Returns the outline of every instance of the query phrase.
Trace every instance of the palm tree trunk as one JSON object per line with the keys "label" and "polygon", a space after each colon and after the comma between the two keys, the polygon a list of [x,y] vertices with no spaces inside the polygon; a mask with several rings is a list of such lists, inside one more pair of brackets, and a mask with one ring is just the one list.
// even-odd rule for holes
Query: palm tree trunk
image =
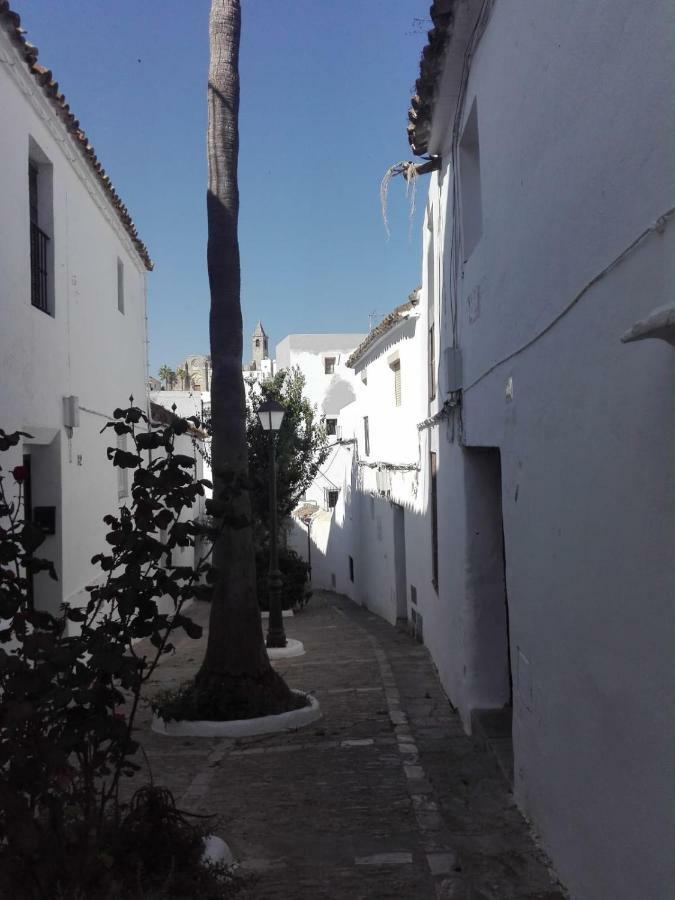
{"label": "palm tree trunk", "polygon": [[[296,699],[270,665],[265,648],[256,591],[255,561],[248,489],[248,460],[245,421],[245,397],[242,370],[243,331],[240,298],[240,261],[238,239],[239,196],[237,174],[239,138],[238,129],[239,91],[238,63],[241,22],[240,0],[212,0],[210,19],[210,60],[208,94],[208,185],[207,204],[208,226],[208,269],[211,295],[210,328],[211,360],[212,460],[215,500],[228,496],[223,530],[215,545],[213,560],[218,573],[212,600],[207,651],[196,681],[196,690],[210,706],[211,718],[237,718],[275,713],[297,706]],[[233,483],[245,485],[231,497]]]}

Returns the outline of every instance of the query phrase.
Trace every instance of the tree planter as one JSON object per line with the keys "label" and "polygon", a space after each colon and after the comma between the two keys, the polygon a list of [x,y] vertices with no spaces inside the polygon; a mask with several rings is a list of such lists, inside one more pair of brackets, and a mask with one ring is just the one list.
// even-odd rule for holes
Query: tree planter
{"label": "tree planter", "polygon": [[269,659],[273,660],[293,658],[305,655],[305,651],[303,643],[297,640],[288,638],[286,647],[272,648],[267,647],[267,652]]}
{"label": "tree planter", "polygon": [[255,718],[225,721],[185,720],[164,720],[155,714],[152,724],[152,730],[163,735],[172,736],[230,737],[235,738],[295,730],[318,720],[321,716],[319,702],[312,696],[299,691],[292,691],[297,695],[306,697],[309,701],[309,705],[283,713]]}
{"label": "tree planter", "polygon": [[234,862],[234,857],[229,847],[225,841],[214,835],[206,835],[203,840],[204,850],[203,848],[202,864],[223,864],[230,867]]}

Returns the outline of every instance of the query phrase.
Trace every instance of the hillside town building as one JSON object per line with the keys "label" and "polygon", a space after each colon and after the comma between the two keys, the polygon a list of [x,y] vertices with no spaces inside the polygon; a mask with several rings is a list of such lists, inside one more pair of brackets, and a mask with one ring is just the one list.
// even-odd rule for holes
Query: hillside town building
{"label": "hillside town building", "polygon": [[88,597],[84,589],[97,572],[90,559],[105,548],[103,516],[114,511],[129,493],[128,470],[113,469],[105,450],[125,443],[112,432],[100,433],[115,408],[125,405],[131,395],[143,409],[146,404],[146,274],[153,265],[128,213],[50,71],[39,63],[36,48],[27,43],[18,17],[5,2],[0,3],[0,122],[0,197],[0,288],[2,305],[0,405],[3,430],[26,432],[20,444],[2,457],[4,470],[23,464],[27,475],[24,486],[29,515],[47,536],[39,552],[54,563],[59,581],[36,573],[32,587],[35,606],[55,613],[61,603],[82,604]]}
{"label": "hillside town building", "polygon": [[[366,387],[341,413],[342,468],[335,505],[311,517],[313,578],[319,586],[334,587],[393,622],[406,618],[432,654],[444,687],[468,731],[487,736],[512,779],[515,799],[542,839],[563,881],[577,898],[667,897],[675,881],[673,862],[672,750],[668,717],[672,704],[670,630],[675,582],[673,559],[673,343],[672,261],[675,252],[671,141],[656,139],[672,116],[668,62],[672,7],[663,0],[639,10],[627,0],[613,0],[575,10],[556,2],[519,3],[437,0],[410,115],[410,148],[425,160],[401,167],[409,178],[431,173],[423,233],[422,287],[416,302],[394,311],[348,360]],[[297,525],[299,551],[307,532]]]}

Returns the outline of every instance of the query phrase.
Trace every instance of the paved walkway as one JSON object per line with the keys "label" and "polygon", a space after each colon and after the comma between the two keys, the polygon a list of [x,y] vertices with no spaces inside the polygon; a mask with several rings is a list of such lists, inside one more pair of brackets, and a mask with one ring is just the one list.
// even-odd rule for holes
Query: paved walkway
{"label": "paved walkway", "polygon": [[[218,813],[216,832],[227,840],[244,869],[256,874],[251,896],[265,900],[515,900],[563,900],[564,895],[552,879],[491,756],[466,737],[443,693],[426,649],[369,612],[334,594],[317,592],[304,613],[286,621],[287,635],[304,641],[306,656],[276,664],[291,686],[311,691],[320,701],[324,718],[299,732],[234,740],[162,737],[147,731],[148,711],[141,716],[139,733],[157,782],[172,789],[181,807],[197,813]],[[182,639],[175,655],[163,661],[149,692],[187,679],[202,659],[202,643]],[[209,607],[199,604],[192,616],[205,623]]]}

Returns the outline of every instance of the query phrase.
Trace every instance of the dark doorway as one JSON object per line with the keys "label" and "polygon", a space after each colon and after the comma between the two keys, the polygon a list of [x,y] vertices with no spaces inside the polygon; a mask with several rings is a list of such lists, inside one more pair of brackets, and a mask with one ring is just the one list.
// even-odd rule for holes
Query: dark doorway
{"label": "dark doorway", "polygon": [[494,753],[505,775],[512,779],[513,759],[511,735],[513,690],[512,686],[509,614],[506,578],[506,551],[502,512],[502,479],[500,450],[492,446],[465,449],[466,507],[468,541],[467,564],[467,592],[474,639],[470,652],[472,712],[472,730]]}
{"label": "dark doorway", "polygon": [[405,517],[404,508],[397,504],[392,504],[393,516],[394,549],[395,565],[396,589],[396,617],[398,622],[407,622],[407,584],[406,561],[405,528]]}

